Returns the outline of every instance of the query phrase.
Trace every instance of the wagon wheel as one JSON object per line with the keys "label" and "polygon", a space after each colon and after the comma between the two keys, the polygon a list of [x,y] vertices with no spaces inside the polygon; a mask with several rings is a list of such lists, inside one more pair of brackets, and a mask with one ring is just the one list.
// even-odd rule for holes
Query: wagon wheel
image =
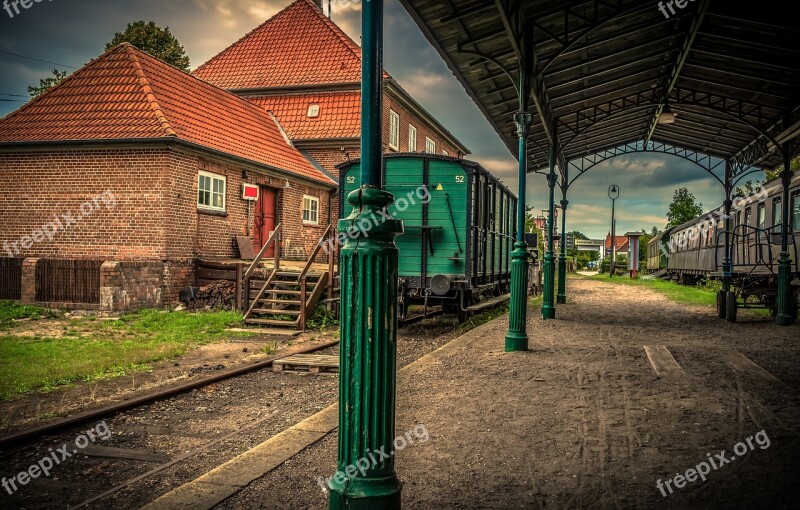
{"label": "wagon wheel", "polygon": [[722,319],[726,318],[726,291],[722,290],[718,290],[716,297],[716,305],[718,317]]}
{"label": "wagon wheel", "polygon": [[738,302],[737,304],[736,294],[733,290],[727,293],[726,300],[726,313],[725,317],[728,322],[734,323],[736,322],[737,312]]}

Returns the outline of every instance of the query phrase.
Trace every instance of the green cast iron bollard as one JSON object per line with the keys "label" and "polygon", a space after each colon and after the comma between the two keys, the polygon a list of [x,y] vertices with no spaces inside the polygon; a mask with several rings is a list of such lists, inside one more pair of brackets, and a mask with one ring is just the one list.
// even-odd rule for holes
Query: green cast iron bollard
{"label": "green cast iron bollard", "polygon": [[566,290],[566,216],[568,202],[565,197],[561,202],[562,212],[561,238],[559,259],[558,282],[557,303],[563,304],[567,303]]}
{"label": "green cast iron bollard", "polygon": [[556,177],[554,169],[555,161],[555,156],[551,152],[550,157],[550,171],[547,177],[549,189],[549,208],[548,233],[548,239],[544,261],[544,287],[542,311],[542,319],[551,319],[555,318],[554,292],[555,294],[554,275],[555,270],[554,265],[553,240],[553,231],[554,227],[552,219],[554,206],[554,189],[556,182]]}
{"label": "green cast iron bollard", "polygon": [[511,290],[509,324],[509,329],[505,338],[505,352],[524,351],[528,349],[528,337],[526,329],[527,318],[528,256],[524,239],[525,220],[527,157],[527,146],[526,141],[532,119],[532,114],[525,112],[515,114],[514,119],[517,126],[517,132],[519,139],[519,182],[517,238],[514,244],[514,249],[511,255]]}
{"label": "green cast iron bollard", "polygon": [[[395,434],[395,412],[398,252],[393,239],[403,231],[401,222],[393,219],[386,220],[365,232],[358,227],[359,220],[380,218],[379,212],[393,202],[391,193],[363,186],[349,195],[348,200],[354,208],[350,216],[339,222],[338,231],[350,234],[341,251],[340,267],[341,281],[340,360],[339,379],[339,439],[337,473],[329,483],[331,491],[329,505],[330,510],[359,509],[400,509],[401,484],[394,470],[394,456],[385,458],[375,452],[392,453]],[[363,472],[354,472],[364,463],[370,466]]]}
{"label": "green cast iron bollard", "polygon": [[352,213],[338,224],[339,239],[346,241],[340,252],[340,285],[341,293],[338,450],[337,471],[328,483],[330,489],[329,506],[330,510],[399,510],[402,486],[394,470],[393,443],[395,431],[396,354],[397,317],[398,253],[394,240],[403,230],[401,221],[383,218],[380,213],[394,201],[392,195],[382,189],[382,130],[381,123],[382,99],[383,1],[365,0],[362,5],[362,64],[361,187],[348,195],[348,201],[353,207]]}

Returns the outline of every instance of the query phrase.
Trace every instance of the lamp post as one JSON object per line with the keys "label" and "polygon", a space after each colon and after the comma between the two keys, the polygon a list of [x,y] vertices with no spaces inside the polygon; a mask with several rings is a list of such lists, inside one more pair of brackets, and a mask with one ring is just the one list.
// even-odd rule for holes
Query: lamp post
{"label": "lamp post", "polygon": [[375,217],[393,202],[393,196],[383,189],[382,172],[381,112],[382,106],[383,2],[371,0],[362,3],[362,51],[361,186],[346,198],[353,207],[352,214],[338,223],[339,236],[346,241],[340,252],[341,292],[338,446],[337,471],[328,483],[330,489],[329,510],[400,510],[401,485],[394,468],[394,458],[390,453],[354,475],[352,467],[358,465],[366,453],[379,451],[392,452],[395,428],[398,251],[394,239],[404,231],[400,220],[387,219],[371,228],[368,234],[357,226],[364,220]]}
{"label": "lamp post", "polygon": [[608,189],[608,195],[612,202],[611,236],[611,249],[610,272],[609,278],[612,278],[614,273],[615,267],[616,250],[615,241],[615,201],[619,196],[620,193],[618,185],[612,184]]}

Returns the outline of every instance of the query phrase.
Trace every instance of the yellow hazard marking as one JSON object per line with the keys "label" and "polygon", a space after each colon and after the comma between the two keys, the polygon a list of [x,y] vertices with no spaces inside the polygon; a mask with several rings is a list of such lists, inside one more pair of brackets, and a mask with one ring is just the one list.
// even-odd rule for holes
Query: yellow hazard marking
{"label": "yellow hazard marking", "polygon": [[436,188],[437,191],[442,191],[443,189],[443,187],[441,183],[439,183]]}

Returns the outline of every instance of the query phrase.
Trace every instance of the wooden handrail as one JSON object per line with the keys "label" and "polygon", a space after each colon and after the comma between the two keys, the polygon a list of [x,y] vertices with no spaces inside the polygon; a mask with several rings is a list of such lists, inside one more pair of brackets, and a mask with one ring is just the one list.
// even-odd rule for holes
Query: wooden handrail
{"label": "wooden handrail", "polygon": [[304,279],[306,275],[312,264],[329,235],[330,232],[334,224],[329,224],[307,261],[299,277],[299,281],[300,280]]}
{"label": "wooden handrail", "polygon": [[[267,241],[261,249],[243,276],[245,280],[251,276],[263,257],[266,251],[275,241],[278,237],[281,231],[282,225],[278,224],[270,235]],[[276,261],[276,265],[275,269],[278,269],[277,265],[279,260],[279,245],[276,244],[276,253],[275,257]]]}
{"label": "wooden handrail", "polygon": [[[247,319],[251,314],[253,310],[257,305],[261,297],[272,282],[276,275],[278,270],[274,268],[272,272],[268,277],[259,291],[255,299],[252,300],[247,311],[244,315],[243,319]],[[250,293],[250,283],[249,279],[246,279],[246,287],[245,292]]]}

